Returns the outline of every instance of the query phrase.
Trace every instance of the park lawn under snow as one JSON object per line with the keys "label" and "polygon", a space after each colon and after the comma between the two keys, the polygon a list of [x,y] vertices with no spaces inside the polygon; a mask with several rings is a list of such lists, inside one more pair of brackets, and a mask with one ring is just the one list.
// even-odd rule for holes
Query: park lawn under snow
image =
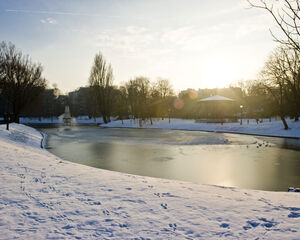
{"label": "park lawn under snow", "polygon": [[[20,123],[25,124],[56,124],[63,123],[63,115],[59,116],[61,117],[53,117],[43,118],[45,117],[39,118],[35,118],[21,117],[20,119]],[[94,118],[90,118],[87,116],[79,116],[77,117],[73,117],[72,120],[72,124],[99,124],[103,123],[103,118],[101,117]]]}
{"label": "park lawn under snow", "polygon": [[221,238],[232,239],[300,239],[300,197],[299,193],[256,191],[217,186],[202,185],[184,182],[138,176],[103,170],[64,161],[40,148],[42,136],[37,130],[21,125],[11,124],[11,130],[6,132],[4,124],[0,126],[0,239],[217,239]]}
{"label": "park lawn under snow", "polygon": [[[258,135],[286,137],[295,137],[300,138],[300,121],[296,122],[292,120],[286,119],[290,129],[284,131],[283,125],[281,120],[277,120],[273,119],[270,123],[269,119],[264,119],[262,123],[257,124],[255,119],[250,119],[247,125],[247,120],[243,120],[243,124],[241,126],[239,122],[235,123],[226,123],[222,124],[218,123],[198,123],[194,120],[180,119],[171,119],[169,124],[169,119],[159,120],[161,119],[154,119],[152,126],[149,120],[146,123],[142,122],[142,128],[153,128],[166,129],[189,130],[193,130],[210,131],[219,132],[238,133]],[[120,120],[111,122],[107,124],[102,124],[101,127],[111,127],[140,128],[139,122],[138,118],[137,120],[130,119],[122,121]]]}

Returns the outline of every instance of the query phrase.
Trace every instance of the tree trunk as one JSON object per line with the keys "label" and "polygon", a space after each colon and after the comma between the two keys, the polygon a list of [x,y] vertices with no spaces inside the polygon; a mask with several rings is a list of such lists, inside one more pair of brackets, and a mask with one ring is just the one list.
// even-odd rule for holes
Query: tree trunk
{"label": "tree trunk", "polygon": [[19,120],[20,117],[18,113],[14,113],[13,115],[9,114],[8,116],[8,120],[16,123],[20,123],[20,118]]}
{"label": "tree trunk", "polygon": [[102,114],[102,117],[105,124],[109,123],[108,122],[106,116]]}
{"label": "tree trunk", "polygon": [[284,116],[280,116],[281,119],[283,123],[285,131],[286,130],[288,129],[288,125],[286,121]]}

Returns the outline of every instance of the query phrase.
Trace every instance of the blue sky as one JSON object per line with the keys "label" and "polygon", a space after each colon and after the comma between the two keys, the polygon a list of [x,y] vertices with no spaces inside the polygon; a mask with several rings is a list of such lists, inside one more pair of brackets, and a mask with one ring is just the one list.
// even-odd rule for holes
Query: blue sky
{"label": "blue sky", "polygon": [[274,27],[273,22],[266,12],[255,9],[249,9],[246,0],[214,0],[210,1],[196,0],[177,1],[173,0],[97,0],[76,1],[64,0],[32,1],[0,0],[0,40],[11,41],[25,53],[29,54],[34,61],[41,62],[44,67],[44,74],[50,85],[55,83],[65,92],[87,85],[89,75],[94,56],[99,50],[103,53],[107,61],[111,63],[114,71],[116,85],[120,84],[136,76],[146,76],[153,80],[160,77],[169,79],[175,89],[222,87],[239,80],[255,78],[271,50],[276,46],[271,37],[268,29]]}

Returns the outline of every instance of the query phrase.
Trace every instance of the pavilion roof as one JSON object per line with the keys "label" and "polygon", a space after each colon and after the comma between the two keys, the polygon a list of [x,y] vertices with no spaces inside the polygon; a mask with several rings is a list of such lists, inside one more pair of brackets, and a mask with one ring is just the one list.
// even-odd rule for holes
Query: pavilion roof
{"label": "pavilion roof", "polygon": [[204,102],[207,101],[236,101],[233,99],[231,99],[223,96],[215,95],[213,96],[199,100],[200,101]]}

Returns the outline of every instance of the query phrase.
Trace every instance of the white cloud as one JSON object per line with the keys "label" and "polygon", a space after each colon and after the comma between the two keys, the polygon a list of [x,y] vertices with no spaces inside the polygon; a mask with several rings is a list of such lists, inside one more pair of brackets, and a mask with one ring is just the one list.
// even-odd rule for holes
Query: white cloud
{"label": "white cloud", "polygon": [[57,20],[53,18],[49,17],[51,18],[41,19],[40,21],[41,23],[46,24],[58,24]]}
{"label": "white cloud", "polygon": [[151,32],[147,29],[134,26],[130,26],[123,28],[116,31],[111,30],[103,31],[96,36],[96,47],[108,48],[111,50],[115,50],[120,51],[126,54],[126,53],[133,54],[145,50],[149,47],[153,45],[157,38],[155,32]]}
{"label": "white cloud", "polygon": [[143,27],[132,26],[128,26],[127,28],[126,26],[126,32],[130,34],[139,34],[143,33],[147,31],[147,29]]}

